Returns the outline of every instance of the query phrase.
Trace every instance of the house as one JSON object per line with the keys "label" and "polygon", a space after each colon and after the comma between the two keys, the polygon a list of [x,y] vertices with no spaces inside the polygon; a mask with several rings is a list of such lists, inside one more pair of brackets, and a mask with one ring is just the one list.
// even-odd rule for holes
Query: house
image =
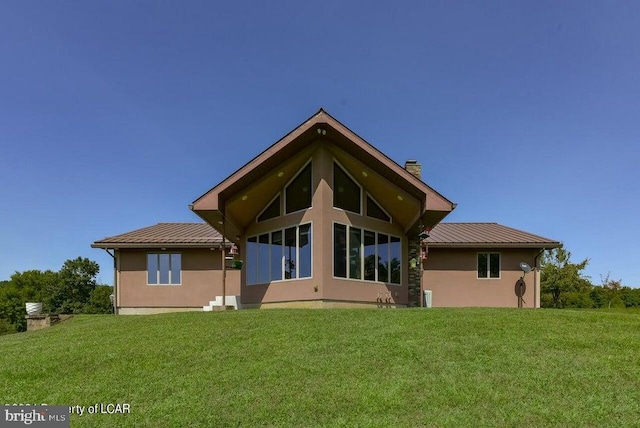
{"label": "house", "polygon": [[[115,259],[114,275],[117,313],[125,314],[208,309],[230,300],[246,308],[284,307],[405,306],[539,306],[539,278],[537,270],[541,249],[559,247],[559,242],[492,223],[440,223],[457,206],[421,180],[420,164],[415,160],[400,166],[320,108],[317,113],[193,202],[190,209],[206,223],[164,223],[96,241],[91,246],[109,251]],[[522,284],[521,261],[535,268]]]}

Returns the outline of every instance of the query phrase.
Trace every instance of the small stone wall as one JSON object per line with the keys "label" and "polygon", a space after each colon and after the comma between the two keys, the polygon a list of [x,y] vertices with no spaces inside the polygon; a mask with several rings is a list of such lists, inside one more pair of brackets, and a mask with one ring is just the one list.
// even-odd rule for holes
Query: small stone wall
{"label": "small stone wall", "polygon": [[47,328],[61,321],[59,314],[42,314],[38,315],[26,315],[27,323],[27,331],[32,331]]}

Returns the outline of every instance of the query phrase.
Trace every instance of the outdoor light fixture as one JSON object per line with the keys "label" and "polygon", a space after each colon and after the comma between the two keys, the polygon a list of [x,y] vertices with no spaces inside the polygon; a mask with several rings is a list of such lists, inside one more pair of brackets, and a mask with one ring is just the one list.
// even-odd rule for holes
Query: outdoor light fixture
{"label": "outdoor light fixture", "polygon": [[317,133],[322,135],[326,135],[326,130],[321,128],[318,128],[317,131]]}
{"label": "outdoor light fixture", "polygon": [[420,226],[421,231],[418,236],[420,240],[424,241],[430,236],[431,228],[426,227],[426,229],[424,226]]}
{"label": "outdoor light fixture", "polygon": [[524,278],[527,273],[531,272],[532,268],[525,262],[520,262],[519,265],[523,273],[522,277],[516,282],[515,288],[515,292],[518,299],[518,307],[520,308],[524,307],[525,302],[523,298],[526,291],[526,284]]}
{"label": "outdoor light fixture", "polygon": [[232,244],[230,249],[229,254],[233,255],[234,256],[238,254],[238,247],[234,244]]}

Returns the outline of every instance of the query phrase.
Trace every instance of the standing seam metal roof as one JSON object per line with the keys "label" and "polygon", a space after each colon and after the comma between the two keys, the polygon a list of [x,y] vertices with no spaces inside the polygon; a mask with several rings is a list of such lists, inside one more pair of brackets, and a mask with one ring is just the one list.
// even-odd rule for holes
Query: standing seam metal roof
{"label": "standing seam metal roof", "polygon": [[[428,239],[429,244],[436,247],[492,245],[515,246],[521,247],[525,246],[550,248],[560,246],[559,242],[547,238],[495,223],[440,223],[432,230]],[[150,246],[196,246],[205,247],[210,245],[222,243],[222,235],[207,223],[158,223],[158,224],[100,240],[93,243],[91,247],[102,248],[137,247]]]}
{"label": "standing seam metal roof", "polygon": [[495,223],[441,223],[433,228],[427,241],[430,245],[439,246],[458,246],[469,245],[467,246],[479,245],[496,244],[510,246],[517,246],[530,245],[536,247],[547,247],[560,246],[559,242],[554,240]]}
{"label": "standing seam metal roof", "polygon": [[174,245],[183,244],[186,246],[205,246],[222,243],[222,235],[208,224],[204,223],[158,223],[158,224],[111,237],[107,237],[101,240],[94,242],[93,247],[102,248],[108,248],[134,246],[140,246],[146,244],[154,244],[158,246],[162,244],[169,245]]}

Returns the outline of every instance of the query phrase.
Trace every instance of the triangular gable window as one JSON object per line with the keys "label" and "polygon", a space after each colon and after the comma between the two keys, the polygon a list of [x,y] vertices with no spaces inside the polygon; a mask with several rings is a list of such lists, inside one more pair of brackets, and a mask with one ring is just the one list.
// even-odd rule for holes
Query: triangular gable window
{"label": "triangular gable window", "polygon": [[388,222],[392,221],[391,220],[390,216],[376,203],[370,195],[367,195],[367,216]]}
{"label": "triangular gable window", "polygon": [[276,197],[267,208],[264,209],[262,213],[258,216],[257,221],[259,222],[278,217],[281,215],[281,204],[280,206],[281,198],[279,194]]}
{"label": "triangular gable window", "polygon": [[311,207],[312,199],[311,185],[312,179],[312,171],[311,162],[309,162],[288,185],[285,190],[285,212],[287,214],[306,209]]}
{"label": "triangular gable window", "polygon": [[338,164],[334,162],[333,175],[334,186],[333,187],[333,206],[339,208],[359,214],[361,214],[361,208],[362,192],[360,187]]}

